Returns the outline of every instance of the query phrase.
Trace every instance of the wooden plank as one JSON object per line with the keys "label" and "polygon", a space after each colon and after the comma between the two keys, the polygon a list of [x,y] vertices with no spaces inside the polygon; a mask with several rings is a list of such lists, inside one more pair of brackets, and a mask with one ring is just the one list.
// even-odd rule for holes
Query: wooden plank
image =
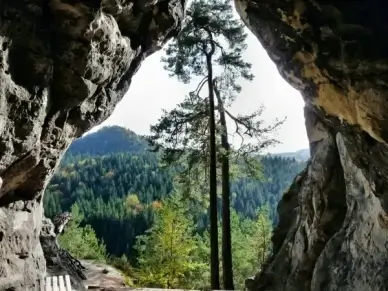
{"label": "wooden plank", "polygon": [[59,290],[62,291],[68,291],[66,290],[67,288],[65,287],[64,278],[63,276],[59,276]]}
{"label": "wooden plank", "polygon": [[53,276],[52,279],[52,290],[55,291],[60,291],[58,287],[58,278],[57,276]]}
{"label": "wooden plank", "polygon": [[71,286],[70,276],[68,275],[64,275],[66,276],[52,276],[47,277],[39,282],[39,291],[74,291]]}
{"label": "wooden plank", "polygon": [[51,279],[53,278],[49,277],[46,277],[45,288],[46,291],[53,291],[52,288],[51,281],[52,281]]}
{"label": "wooden plank", "polygon": [[65,283],[66,289],[64,290],[68,291],[72,291],[71,283],[70,278],[70,276],[69,275],[65,275]]}

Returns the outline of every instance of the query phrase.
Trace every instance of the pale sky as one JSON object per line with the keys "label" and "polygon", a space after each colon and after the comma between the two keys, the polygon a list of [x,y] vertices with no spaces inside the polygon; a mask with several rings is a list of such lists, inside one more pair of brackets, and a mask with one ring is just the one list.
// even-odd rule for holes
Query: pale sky
{"label": "pale sky", "polygon": [[[263,104],[266,108],[263,118],[269,122],[277,118],[281,119],[287,117],[286,121],[274,137],[282,143],[268,150],[272,153],[294,151],[304,148],[308,148],[308,142],[304,122],[303,107],[304,103],[299,92],[289,85],[280,75],[275,65],[270,59],[258,40],[249,31],[248,48],[245,54],[245,60],[252,63],[252,70],[255,76],[254,81],[241,83],[243,89],[232,108],[234,114],[252,112]],[[146,59],[137,73],[133,78],[130,88],[111,116],[101,125],[93,129],[94,131],[104,125],[119,125],[130,129],[139,134],[148,134],[150,125],[156,123],[161,114],[163,109],[173,109],[195,85],[185,85],[168,76],[168,72],[163,69],[163,64],[159,61],[164,51],[159,51]]]}

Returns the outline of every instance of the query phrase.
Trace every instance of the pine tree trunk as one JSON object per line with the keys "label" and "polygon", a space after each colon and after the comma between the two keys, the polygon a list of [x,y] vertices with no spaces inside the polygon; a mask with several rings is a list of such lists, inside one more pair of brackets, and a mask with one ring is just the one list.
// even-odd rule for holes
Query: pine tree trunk
{"label": "pine tree trunk", "polygon": [[209,173],[210,193],[210,233],[211,255],[211,288],[214,290],[220,290],[219,269],[219,263],[218,230],[217,205],[217,194],[216,151],[215,126],[215,113],[214,98],[213,77],[212,58],[211,60],[212,54],[207,54],[206,57],[207,61],[208,77],[209,101],[209,129],[210,133],[209,136],[210,148],[210,169]]}
{"label": "pine tree trunk", "polygon": [[221,146],[224,151],[223,155],[221,156],[222,172],[222,252],[223,274],[223,282],[225,290],[234,290],[232,257],[231,232],[230,209],[230,184],[229,161],[229,156],[230,146],[228,140],[228,134],[225,113],[222,99],[215,83],[214,85],[214,90],[218,103],[218,109],[220,116],[220,123],[222,128],[221,137]]}

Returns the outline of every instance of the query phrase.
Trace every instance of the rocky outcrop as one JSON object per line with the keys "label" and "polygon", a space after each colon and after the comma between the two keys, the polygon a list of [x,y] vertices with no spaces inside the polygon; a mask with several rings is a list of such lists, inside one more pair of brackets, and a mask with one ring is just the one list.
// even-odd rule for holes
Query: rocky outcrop
{"label": "rocky outcrop", "polygon": [[84,282],[86,279],[85,271],[84,273],[85,268],[80,261],[73,257],[72,257],[70,253],[65,250],[60,248],[57,239],[57,235],[54,230],[55,229],[54,225],[50,219],[43,217],[42,222],[42,226],[40,236],[40,241],[46,263],[46,273],[45,275],[50,277],[57,276],[62,276],[69,275],[71,280],[71,284],[74,289],[78,291],[86,290]]}
{"label": "rocky outcrop", "polygon": [[388,290],[388,177],[388,42],[384,41],[388,28],[388,21],[385,14],[388,5],[383,1],[369,1],[235,0],[237,9],[245,22],[261,42],[285,79],[301,92],[306,104],[306,126],[311,148],[311,158],[306,168],[295,180],[280,202],[278,209],[280,221],[273,234],[273,254],[261,271],[249,284],[249,290],[300,291],[329,291],[333,290],[352,291],[372,291]]}
{"label": "rocky outcrop", "polygon": [[72,140],[108,117],[129,87],[132,77],[145,57],[151,54],[178,31],[182,17],[184,0],[101,0],[97,1],[65,0],[2,0],[0,4],[0,177],[0,198],[0,290],[32,290],[36,280],[45,272],[45,264],[39,239],[42,215],[41,201],[44,189],[63,153]]}

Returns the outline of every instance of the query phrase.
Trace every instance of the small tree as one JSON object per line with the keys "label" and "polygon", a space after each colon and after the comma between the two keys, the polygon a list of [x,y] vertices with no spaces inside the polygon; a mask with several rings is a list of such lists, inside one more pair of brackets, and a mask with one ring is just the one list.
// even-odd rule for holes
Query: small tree
{"label": "small tree", "polygon": [[135,248],[138,252],[138,263],[139,267],[136,273],[138,284],[142,286],[173,289],[176,288],[190,288],[191,284],[199,270],[205,268],[206,264],[197,260],[195,253],[198,243],[197,239],[194,235],[192,222],[186,208],[175,197],[171,197],[168,201],[164,202],[162,207],[158,210],[153,227],[144,235],[138,236]]}
{"label": "small tree", "polygon": [[266,261],[271,250],[271,237],[273,229],[272,224],[270,218],[269,209],[269,205],[264,206],[260,207],[257,213],[256,227],[257,231],[255,233],[254,243],[257,255],[258,262],[260,267]]}
{"label": "small tree", "polygon": [[137,195],[138,194],[128,194],[128,195],[125,200],[125,204],[126,208],[130,213],[135,215],[139,213],[142,209],[143,207]]}
{"label": "small tree", "polygon": [[99,241],[95,233],[94,229],[90,225],[86,225],[83,227],[80,226],[84,218],[84,216],[79,207],[77,203],[74,203],[71,208],[72,219],[66,228],[66,231],[60,236],[58,240],[61,247],[65,249],[76,258],[81,259],[93,259],[103,261],[106,259],[106,249],[103,241]]}

